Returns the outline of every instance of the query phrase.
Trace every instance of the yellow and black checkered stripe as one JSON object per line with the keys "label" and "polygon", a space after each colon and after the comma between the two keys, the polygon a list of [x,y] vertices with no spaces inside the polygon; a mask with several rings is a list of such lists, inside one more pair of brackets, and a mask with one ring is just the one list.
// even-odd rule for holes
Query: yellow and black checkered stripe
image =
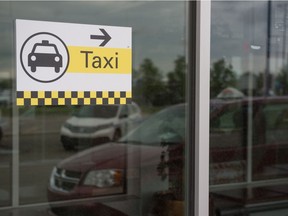
{"label": "yellow and black checkered stripe", "polygon": [[130,91],[17,91],[17,96],[16,100],[17,106],[33,106],[66,105],[103,105],[124,104],[130,104],[132,101],[132,95]]}

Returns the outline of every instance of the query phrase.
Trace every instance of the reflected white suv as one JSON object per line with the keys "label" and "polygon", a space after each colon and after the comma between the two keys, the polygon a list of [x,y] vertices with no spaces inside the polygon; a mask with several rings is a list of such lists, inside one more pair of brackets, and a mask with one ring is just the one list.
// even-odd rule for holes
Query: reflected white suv
{"label": "reflected white suv", "polygon": [[138,105],[134,103],[127,105],[106,105],[84,106],[80,108],[76,113],[65,122],[61,128],[61,141],[65,150],[72,150],[79,147],[84,147],[91,146],[107,142],[113,140],[117,140],[123,135],[133,128],[140,122],[141,118],[141,111]]}

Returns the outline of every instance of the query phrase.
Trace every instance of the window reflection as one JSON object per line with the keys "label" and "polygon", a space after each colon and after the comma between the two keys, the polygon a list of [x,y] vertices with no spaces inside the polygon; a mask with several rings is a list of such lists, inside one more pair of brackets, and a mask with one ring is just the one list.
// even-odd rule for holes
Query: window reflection
{"label": "window reflection", "polygon": [[286,202],[288,195],[287,188],[288,166],[287,153],[288,142],[286,122],[288,107],[288,97],[286,89],[287,47],[286,43],[287,19],[287,6],[285,2],[264,1],[260,2],[216,2],[212,2],[211,65],[211,85],[210,90],[211,94],[210,129],[210,215],[280,215],[288,212]]}
{"label": "window reflection", "polygon": [[0,40],[2,41],[0,45],[0,88],[0,162],[0,173],[1,171],[0,180],[0,207],[6,207],[11,205],[12,199],[11,169],[12,157],[13,152],[12,145],[12,84],[13,86],[12,73],[11,50],[7,49],[12,45],[12,40],[8,33],[12,30],[12,28],[6,18],[7,14],[8,13],[4,10],[8,10],[9,6],[8,2],[0,2],[0,28],[2,33],[0,35]]}
{"label": "window reflection", "polygon": [[[19,215],[106,215],[170,215],[172,211],[184,216],[184,169],[183,156],[185,152],[185,96],[186,90],[185,29],[186,21],[185,2],[87,2],[18,2],[0,3],[1,30],[0,37],[6,36],[1,44],[0,72],[7,71],[11,75],[13,56],[10,52],[13,48],[13,24],[15,19],[44,20],[61,22],[119,26],[128,26],[133,28],[133,101],[132,105],[108,106],[86,106],[12,107],[9,100],[15,89],[12,85],[2,90],[0,81],[0,110],[11,122],[11,116],[18,114],[18,125],[13,130],[10,122],[10,129],[15,139],[9,138],[8,157],[2,157],[3,164],[0,168],[1,173],[5,174],[5,178],[0,178],[0,206],[9,206],[8,214],[14,214],[15,206]],[[14,150],[14,160],[19,156],[19,161],[11,167],[11,154]],[[11,179],[11,172],[17,172],[18,179]],[[19,195],[10,192],[11,188],[19,189]],[[2,16],[6,23],[9,28],[2,24]],[[7,139],[3,129],[3,141]],[[0,207],[0,215],[6,214]],[[12,140],[16,148],[12,149]],[[0,150],[2,154],[2,139]]]}

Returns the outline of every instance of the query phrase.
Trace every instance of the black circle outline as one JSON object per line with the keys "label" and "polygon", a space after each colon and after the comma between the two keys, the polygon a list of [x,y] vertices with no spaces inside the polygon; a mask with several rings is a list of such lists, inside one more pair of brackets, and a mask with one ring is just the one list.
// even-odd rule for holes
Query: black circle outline
{"label": "black circle outline", "polygon": [[[27,75],[34,80],[43,83],[50,83],[55,81],[59,79],[65,74],[68,67],[69,66],[70,58],[67,46],[66,45],[63,40],[56,35],[48,32],[39,32],[32,35],[28,38],[26,39],[21,48],[20,55],[20,57],[21,65]],[[23,63],[22,54],[23,54],[23,50],[28,41],[32,38],[40,34],[44,34],[52,36],[58,39],[64,46],[66,50],[67,54],[67,65],[63,72],[62,72],[61,76],[58,77],[52,80],[47,81],[39,80],[35,78],[27,72],[27,71]]]}

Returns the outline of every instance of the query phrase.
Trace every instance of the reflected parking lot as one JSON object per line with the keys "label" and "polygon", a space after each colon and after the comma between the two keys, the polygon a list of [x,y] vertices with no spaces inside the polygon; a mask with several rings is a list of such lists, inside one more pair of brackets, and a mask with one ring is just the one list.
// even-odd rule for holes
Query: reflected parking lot
{"label": "reflected parking lot", "polygon": [[[182,177],[183,161],[183,145],[185,141],[185,103],[163,109],[148,118],[117,141],[105,143],[76,151],[64,151],[60,139],[60,131],[49,134],[49,142],[44,142],[45,148],[44,158],[39,157],[43,149],[35,143],[31,146],[33,139],[39,140],[44,134],[25,136],[21,143],[30,143],[31,151],[27,150],[23,151],[21,156],[23,161],[20,167],[21,183],[21,198],[27,203],[39,201],[49,202],[52,207],[51,211],[59,215],[69,215],[73,212],[95,211],[99,208],[106,211],[119,211],[123,214],[129,215],[122,206],[128,206],[132,203],[123,201],[127,199],[139,204],[138,199],[140,187],[143,194],[147,190],[141,200],[143,214],[154,213],[163,214],[164,210],[158,207],[162,199],[183,199],[183,191],[184,185]],[[287,133],[287,117],[288,97],[260,97],[250,100],[245,97],[241,99],[217,99],[211,102],[210,136],[211,140],[210,168],[211,206],[217,205],[234,206],[232,201],[236,199],[246,204],[255,203],[259,206],[266,206],[265,202],[285,201],[287,196],[285,179],[288,174],[288,161],[286,156],[288,152]],[[246,184],[249,177],[253,182],[248,195],[241,187],[241,183]],[[106,197],[122,205],[105,205]],[[246,133],[252,128],[255,137],[249,138]],[[272,181],[268,186],[261,180]],[[253,124],[249,123],[250,115],[253,119]],[[87,198],[92,199],[87,207]],[[249,152],[253,154],[249,158]],[[284,204],[279,208],[285,208]],[[155,187],[151,187],[152,182]],[[78,203],[76,208],[74,203]],[[223,214],[226,210],[221,210]]]}

